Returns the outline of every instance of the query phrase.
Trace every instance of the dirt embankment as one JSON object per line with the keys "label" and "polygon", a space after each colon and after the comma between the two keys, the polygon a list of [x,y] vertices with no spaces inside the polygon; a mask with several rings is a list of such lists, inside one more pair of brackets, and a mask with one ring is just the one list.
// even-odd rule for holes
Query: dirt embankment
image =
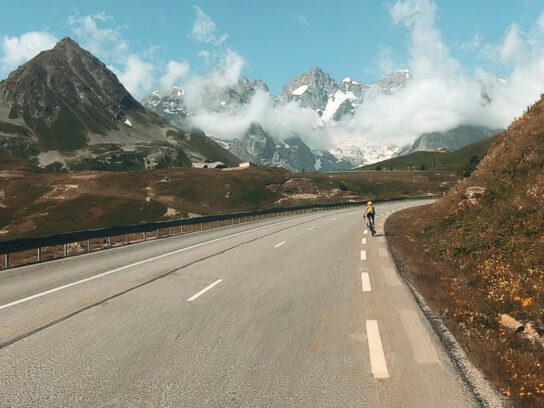
{"label": "dirt embankment", "polygon": [[[521,326],[510,328],[504,324],[504,316],[512,316],[525,327],[533,329],[537,337],[544,334],[544,311],[542,299],[542,273],[536,270],[519,273],[514,262],[506,265],[497,255],[479,258],[473,251],[472,256],[464,254],[459,243],[471,244],[473,237],[465,231],[465,238],[458,241],[451,235],[445,232],[443,223],[448,223],[448,206],[442,203],[436,205],[409,209],[390,217],[385,226],[391,251],[400,271],[425,299],[435,315],[439,316],[460,343],[471,360],[502,395],[515,406],[526,407],[544,407],[544,348],[540,341],[531,341]],[[463,234],[463,228],[460,224],[456,232]],[[481,229],[480,234],[490,233]]]}

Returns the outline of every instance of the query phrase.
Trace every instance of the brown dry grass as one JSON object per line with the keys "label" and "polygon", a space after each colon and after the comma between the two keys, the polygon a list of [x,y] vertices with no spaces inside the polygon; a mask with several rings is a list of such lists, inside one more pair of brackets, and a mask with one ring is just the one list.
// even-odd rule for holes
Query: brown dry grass
{"label": "brown dry grass", "polygon": [[[0,171],[0,189],[5,197],[0,204],[0,239],[9,239],[95,228],[128,225],[168,219],[168,214],[174,213],[179,217],[220,214],[269,208],[356,200],[414,196],[440,193],[455,183],[455,175],[439,173],[391,172],[384,173],[354,172],[326,174],[293,174],[279,168],[252,168],[241,171],[206,170],[185,168],[128,172],[91,172],[50,174],[20,170],[10,170]],[[282,184],[288,180],[300,178],[307,180],[300,183],[304,188],[297,195],[282,190]],[[315,193],[312,199],[304,199],[304,193]]]}

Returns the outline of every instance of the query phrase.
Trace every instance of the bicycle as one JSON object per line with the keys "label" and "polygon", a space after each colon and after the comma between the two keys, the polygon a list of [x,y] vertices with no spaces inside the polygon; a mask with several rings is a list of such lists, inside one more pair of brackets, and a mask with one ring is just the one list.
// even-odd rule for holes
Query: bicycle
{"label": "bicycle", "polygon": [[365,217],[366,219],[366,223],[367,227],[370,231],[373,237],[374,237],[376,233],[374,221],[373,219],[369,217]]}

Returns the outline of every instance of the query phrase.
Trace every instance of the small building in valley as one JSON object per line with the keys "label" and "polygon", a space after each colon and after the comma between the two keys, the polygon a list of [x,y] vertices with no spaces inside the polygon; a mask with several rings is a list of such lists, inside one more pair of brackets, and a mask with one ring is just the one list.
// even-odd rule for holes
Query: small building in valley
{"label": "small building in valley", "polygon": [[193,168],[208,169],[223,169],[229,167],[222,162],[218,161],[215,162],[193,162],[192,165]]}

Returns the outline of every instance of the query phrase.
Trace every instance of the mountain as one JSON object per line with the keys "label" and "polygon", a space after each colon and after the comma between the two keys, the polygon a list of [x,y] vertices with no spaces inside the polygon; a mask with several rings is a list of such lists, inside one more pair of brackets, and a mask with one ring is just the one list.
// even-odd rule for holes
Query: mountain
{"label": "mountain", "polygon": [[189,166],[192,161],[219,160],[235,165],[239,160],[203,134],[180,131],[158,116],[148,111],[124,88],[115,75],[100,61],[68,37],[55,44],[55,48],[41,53],[12,72],[7,79],[0,82],[0,152],[11,156],[34,159],[43,166],[51,164],[76,170],[83,169],[131,169],[148,167]]}
{"label": "mountain", "polygon": [[304,107],[308,107],[316,111],[321,118],[324,125],[332,120],[338,121],[349,114],[353,114],[358,106],[375,98],[380,95],[390,95],[406,86],[412,78],[410,72],[405,70],[392,72],[376,84],[362,84],[348,77],[338,83],[320,68],[316,67],[304,74],[291,80],[288,84],[284,86],[278,100],[282,103],[295,101]]}
{"label": "mountain", "polygon": [[260,124],[254,123],[240,139],[235,139],[228,147],[231,152],[242,160],[250,161],[260,165],[273,166],[286,168],[292,171],[336,171],[347,170],[351,168],[351,164],[345,161],[339,160],[328,151],[312,150],[299,136],[293,136],[282,141],[276,141],[264,130]]}
{"label": "mountain", "polygon": [[[254,134],[255,129],[248,129],[238,137],[236,143],[221,141],[221,135],[214,135],[219,143],[243,160],[251,160],[257,163],[281,166],[292,169],[317,169],[324,171],[357,167],[366,163],[386,159],[397,154],[399,147],[371,144],[359,135],[346,136],[332,132],[332,147],[330,151],[317,151],[306,145],[302,137],[298,143],[272,139],[267,129],[262,129],[270,143],[256,155],[244,152],[253,150],[252,138],[263,138]],[[277,105],[292,103],[314,110],[319,115],[321,128],[327,128],[328,124],[350,118],[359,106],[381,95],[390,95],[407,85],[412,78],[408,71],[399,71],[393,72],[377,83],[369,85],[358,82],[348,77],[339,83],[321,69],[317,67],[289,82],[275,99]],[[257,90],[268,92],[268,88],[263,81],[251,81],[244,78],[232,87],[214,89],[208,88],[198,105],[211,112],[232,111],[240,111],[250,100]],[[192,112],[183,89],[175,87],[168,92],[155,92],[142,100],[143,105],[178,127],[190,129]],[[302,160],[303,156],[290,154],[283,147],[284,143],[292,147],[303,143],[309,151],[314,152],[313,165],[309,165],[310,159],[295,164],[295,156]],[[269,146],[279,146],[277,150]]]}
{"label": "mountain", "polygon": [[418,151],[434,151],[439,148],[445,148],[450,151],[454,151],[482,140],[488,139],[502,131],[501,129],[491,129],[486,127],[462,125],[445,132],[436,132],[421,134],[410,146],[406,146],[400,150],[399,155],[409,154]]}

